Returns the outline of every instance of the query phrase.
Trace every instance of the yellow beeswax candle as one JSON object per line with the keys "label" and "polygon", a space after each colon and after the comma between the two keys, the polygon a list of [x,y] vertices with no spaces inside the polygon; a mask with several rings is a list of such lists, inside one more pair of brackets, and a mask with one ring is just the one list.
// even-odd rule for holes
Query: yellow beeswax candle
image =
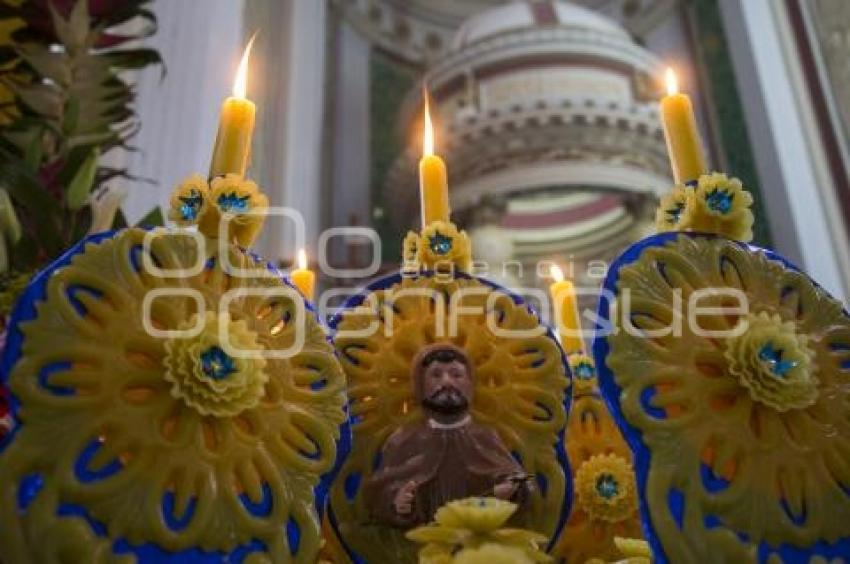
{"label": "yellow beeswax candle", "polygon": [[223,103],[221,110],[218,130],[209,174],[210,178],[231,173],[244,176],[249,164],[251,152],[251,144],[256,115],[256,105],[246,97],[247,85],[247,72],[248,62],[254,39],[253,36],[245,50],[239,66],[233,89],[233,96],[227,98]]}
{"label": "yellow beeswax candle", "polygon": [[705,160],[701,141],[695,118],[693,107],[690,98],[678,91],[678,82],[674,71],[668,68],[666,78],[668,95],[661,100],[661,116],[670,159],[675,181],[682,184],[697,181],[706,170]]}
{"label": "yellow beeswax candle", "polygon": [[423,156],[419,164],[422,223],[423,228],[435,221],[441,221],[448,222],[450,213],[448,191],[447,170],[444,161],[434,153],[434,130],[429,107],[428,96],[426,91],[425,100],[423,141]]}
{"label": "yellow beeswax candle", "polygon": [[292,282],[304,296],[309,301],[313,301],[314,295],[316,276],[314,272],[308,268],[307,256],[305,250],[301,249],[298,253],[297,268],[291,272],[290,278]]}
{"label": "yellow beeswax candle", "polygon": [[550,287],[550,292],[553,302],[557,328],[560,336],[562,346],[567,355],[577,352],[584,353],[585,346],[581,336],[581,326],[574,287],[572,282],[564,278],[563,272],[556,264],[551,267],[551,275],[554,281]]}

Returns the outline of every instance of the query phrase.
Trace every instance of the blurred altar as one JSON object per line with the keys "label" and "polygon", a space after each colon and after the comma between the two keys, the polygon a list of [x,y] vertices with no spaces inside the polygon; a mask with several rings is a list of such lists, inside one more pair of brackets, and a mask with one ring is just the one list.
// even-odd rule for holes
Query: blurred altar
{"label": "blurred altar", "polygon": [[[297,209],[305,220],[308,251],[315,258],[320,234],[330,227],[357,226],[374,229],[384,242],[394,242],[417,220],[418,197],[415,161],[421,150],[421,88],[427,81],[436,108],[437,144],[449,167],[453,213],[473,238],[477,257],[490,265],[484,275],[515,286],[543,287],[540,261],[560,263],[578,284],[597,286],[608,260],[650,230],[657,197],[672,185],[657,108],[665,65],[676,68],[683,89],[693,96],[711,165],[739,176],[756,196],[757,244],[771,245],[803,267],[837,297],[850,296],[850,151],[850,6],[841,0],[375,0],[206,0],[202,2],[155,2],[161,30],[150,41],[161,51],[168,70],[164,80],[152,72],[140,77],[138,107],[143,128],[134,142],[141,151],[120,156],[133,174],[154,180],[151,188],[130,190],[124,212],[132,222],[157,203],[166,207],[171,188],[190,170],[206,170],[220,101],[228,92],[242,46],[258,30],[249,92],[260,108],[251,175],[263,185],[273,204]],[[338,268],[364,268],[378,251],[382,271],[399,261],[395,244],[371,250],[357,238],[341,236],[330,239],[328,262]],[[291,226],[272,220],[259,249],[286,265],[292,261]],[[337,287],[365,282],[324,277],[322,284]]]}

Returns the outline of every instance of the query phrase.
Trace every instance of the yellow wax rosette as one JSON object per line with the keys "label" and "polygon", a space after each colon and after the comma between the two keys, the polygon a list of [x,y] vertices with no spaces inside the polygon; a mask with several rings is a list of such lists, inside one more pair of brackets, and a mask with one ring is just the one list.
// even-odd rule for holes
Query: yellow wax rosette
{"label": "yellow wax rosette", "polygon": [[[432,564],[466,562],[472,563],[481,562],[489,554],[500,552],[504,555],[514,552],[523,558],[512,562],[550,562],[551,558],[538,548],[548,540],[546,536],[532,531],[503,527],[517,509],[517,504],[490,497],[472,497],[448,503],[437,511],[434,523],[411,530],[405,535],[410,539],[424,545],[419,554],[420,564]],[[495,562],[509,562],[502,557]],[[457,560],[466,551],[465,559]]]}
{"label": "yellow wax rosette", "polygon": [[689,225],[689,218],[692,189],[688,188],[683,185],[676,185],[669,193],[662,197],[656,213],[656,228],[658,232],[677,231],[685,230]]}
{"label": "yellow wax rosette", "polygon": [[591,356],[581,353],[574,353],[567,358],[572,376],[573,394],[577,395],[593,391],[597,386],[597,375],[594,361]]}
{"label": "yellow wax rosette", "polygon": [[594,456],[583,463],[576,472],[575,485],[578,503],[591,518],[611,522],[621,521],[629,517],[637,508],[636,488],[633,468],[627,460],[615,454]]}
{"label": "yellow wax rosette", "polygon": [[662,198],[656,213],[656,228],[657,232],[680,231],[691,231],[714,234],[738,241],[750,242],[753,237],[754,216],[750,208],[754,202],[752,196],[744,187],[738,178],[730,178],[720,172],[700,176],[696,187],[677,185],[666,195]]}
{"label": "yellow wax rosette", "polygon": [[180,226],[187,226],[196,225],[209,204],[209,186],[207,182],[202,176],[196,174],[189,177],[179,184],[173,191],[170,198],[170,206],[168,218]]}
{"label": "yellow wax rosette", "polygon": [[243,247],[249,247],[259,234],[265,219],[265,211],[268,207],[268,200],[255,183],[233,173],[213,179],[211,183],[209,197],[210,203],[200,217],[199,230],[208,238],[216,240],[219,236],[220,222],[229,217],[228,238]]}
{"label": "yellow wax rosette", "polygon": [[754,400],[780,411],[808,407],[816,401],[818,396],[818,380],[813,363],[814,352],[808,347],[808,336],[796,333],[794,321],[785,321],[778,315],[761,312],[750,316],[747,329],[743,335],[727,340],[724,354],[728,363],[728,369],[748,391]]}
{"label": "yellow wax rosette", "polygon": [[423,266],[430,270],[444,271],[450,269],[455,269],[465,272],[470,270],[472,258],[471,253],[471,242],[465,231],[459,230],[452,222],[434,221],[422,230],[419,246],[419,257]]}
{"label": "yellow wax rosette", "polygon": [[[171,383],[171,395],[183,401],[202,415],[211,415],[221,417],[237,415],[246,409],[254,408],[262,397],[268,377],[264,370],[266,362],[262,357],[263,347],[244,321],[232,321],[228,314],[220,318],[213,311],[204,312],[203,329],[196,338],[172,339],[165,343],[165,380]],[[233,357],[225,351],[225,345],[219,340],[219,327],[221,323],[228,335],[229,346],[238,350],[249,358]],[[185,330],[194,326],[198,322],[197,315],[180,327]]]}
{"label": "yellow wax rosette", "polygon": [[728,178],[725,174],[713,173],[701,176],[693,196],[693,202],[688,214],[689,227],[694,231],[717,234],[731,239],[747,242],[752,241],[754,217],[750,208],[753,202],[752,195],[743,188],[741,181],[735,178]]}

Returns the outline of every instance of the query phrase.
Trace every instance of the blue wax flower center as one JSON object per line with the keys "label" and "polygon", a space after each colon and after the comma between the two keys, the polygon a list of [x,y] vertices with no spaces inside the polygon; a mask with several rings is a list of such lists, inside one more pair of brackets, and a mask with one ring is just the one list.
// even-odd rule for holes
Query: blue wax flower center
{"label": "blue wax flower center", "polygon": [[452,238],[444,235],[436,231],[435,235],[429,237],[429,246],[434,253],[440,255],[446,255],[452,250]]}
{"label": "blue wax flower center", "polygon": [[614,497],[619,493],[619,485],[615,477],[608,473],[604,473],[597,478],[595,487],[598,494],[604,499],[609,500]]}
{"label": "blue wax flower center", "polygon": [[730,212],[733,204],[734,194],[727,191],[716,188],[707,193],[706,202],[709,208],[714,211],[722,214],[726,214]]}
{"label": "blue wax flower center", "polygon": [[771,372],[777,376],[782,377],[786,376],[788,372],[799,365],[798,361],[783,359],[784,349],[777,349],[772,342],[768,342],[759,350],[759,359],[766,364]]}
{"label": "blue wax flower center", "polygon": [[201,354],[201,367],[206,376],[218,380],[226,378],[236,371],[235,361],[218,346],[212,346]]}
{"label": "blue wax flower center", "polygon": [[574,372],[577,377],[584,380],[591,379],[595,376],[595,372],[594,367],[590,364],[586,362],[582,362],[576,366]]}
{"label": "blue wax flower center", "polygon": [[200,192],[195,189],[191,189],[188,195],[179,197],[181,204],[180,211],[182,219],[187,221],[196,219],[203,203],[203,198]]}
{"label": "blue wax flower center", "polygon": [[229,193],[231,194],[223,194],[218,198],[217,203],[220,209],[224,212],[243,212],[247,210],[248,206],[248,201],[251,195],[239,196],[234,192]]}

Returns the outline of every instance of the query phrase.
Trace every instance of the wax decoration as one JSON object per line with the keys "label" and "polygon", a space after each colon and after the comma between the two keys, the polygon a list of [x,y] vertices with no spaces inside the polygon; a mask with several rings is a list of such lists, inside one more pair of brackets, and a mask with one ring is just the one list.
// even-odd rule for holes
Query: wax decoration
{"label": "wax decoration", "polygon": [[656,213],[656,228],[658,232],[677,231],[690,231],[717,234],[731,239],[747,242],[752,241],[754,218],[751,208],[753,201],[752,195],[744,188],[739,180],[719,173],[701,175],[694,188],[681,185],[675,186],[670,193],[663,197]]}
{"label": "wax decoration", "polygon": [[199,222],[201,215],[205,213],[210,205],[209,184],[201,175],[196,174],[189,177],[179,184],[172,192],[170,199],[170,206],[167,218],[179,226],[185,227],[195,225]]}
{"label": "wax decoration", "polygon": [[[343,464],[331,495],[334,539],[329,542],[369,562],[416,563],[417,547],[405,538],[405,528],[381,523],[372,511],[374,504],[367,493],[382,465],[375,463],[391,453],[386,447],[388,437],[422,421],[426,417],[414,390],[417,357],[438,343],[459,348],[470,363],[474,388],[469,405],[471,422],[495,435],[532,482],[527,482],[528,497],[515,525],[551,537],[558,533],[568,508],[566,467],[560,438],[566,419],[565,393],[568,384],[560,350],[555,340],[521,298],[478,279],[459,274],[444,281],[428,274],[414,277],[393,276],[375,283],[347,303],[339,316],[332,320],[333,341],[347,376],[353,439],[357,446]],[[448,304],[454,298],[458,311],[471,312],[454,317],[440,315],[439,302]],[[433,456],[432,465],[442,464],[434,452],[421,452],[419,458]],[[534,336],[509,334],[521,330],[533,332]],[[456,334],[449,330],[456,322]],[[344,563],[348,557],[336,555]],[[495,491],[493,483],[485,487]],[[375,330],[364,333],[372,325]]]}
{"label": "wax decoration", "polygon": [[250,247],[260,233],[265,219],[265,211],[268,206],[268,199],[254,182],[233,174],[215,178],[209,185],[199,174],[191,176],[178,185],[172,193],[168,217],[180,227],[197,226],[199,231],[210,241],[218,240],[225,225],[227,240],[246,248]]}
{"label": "wax decoration", "polygon": [[467,233],[450,221],[448,188],[446,168],[441,158],[434,154],[434,130],[431,118],[427,91],[423,93],[425,100],[423,146],[423,157],[420,163],[420,185],[422,216],[422,229],[420,233],[409,231],[402,243],[402,270],[412,276],[422,272],[435,272],[443,274],[468,273],[472,266],[472,256],[471,243]]}
{"label": "wax decoration", "polygon": [[558,266],[553,264],[550,272],[554,281],[550,286],[550,294],[553,301],[557,327],[561,341],[561,345],[567,353],[583,352],[586,347],[581,336],[582,331],[573,282],[565,279],[562,269]]}
{"label": "wax decoration", "polygon": [[604,288],[618,306],[601,299],[598,326],[615,328],[595,338],[592,358],[585,355],[574,287],[555,266],[551,288],[562,347],[522,297],[470,274],[473,253],[468,235],[450,221],[447,168],[436,152],[430,104],[425,92],[423,156],[419,164],[423,227],[402,241],[403,268],[352,297],[331,321],[332,345],[308,306],[316,282],[302,249],[290,283],[247,250],[260,234],[269,200],[246,176],[257,107],[247,98],[247,69],[253,38],[244,51],[232,96],[224,102],[209,176],[192,175],[174,189],[168,214],[177,230],[104,232],[84,240],[30,282],[13,317],[0,372],[0,434],[0,544],[9,562],[221,562],[513,564],[548,562],[799,562],[837,560],[850,554],[850,316],[837,301],[774,252],[746,245],[752,238],[752,197],[737,179],[708,172],[690,98],[679,92],[671,70],[661,113],[676,184],[659,204],[656,235],[632,246],[611,266]]}
{"label": "wax decoration", "polygon": [[[842,305],[775,253],[717,237],[683,233],[665,233],[642,241],[626,251],[611,268],[604,287],[618,297],[629,291],[632,307],[627,319],[636,329],[598,337],[594,344],[603,390],[636,454],[637,475],[647,529],[657,562],[807,562],[819,558],[827,560],[850,554],[850,506],[847,495],[850,473],[850,318]],[[734,311],[739,302],[728,292],[692,300],[696,293],[719,289],[739,291],[746,299],[746,309]],[[613,319],[609,302],[600,302],[599,317],[623,328],[624,316]],[[694,324],[695,307],[727,307],[723,315],[702,313]],[[727,331],[723,338],[703,331]],[[670,288],[682,291],[679,300]],[[652,329],[652,339],[641,334]]]}
{"label": "wax decoration", "polygon": [[610,559],[605,559],[597,557],[592,558],[586,561],[585,564],[650,564],[653,562],[650,548],[648,542],[638,539],[615,537],[614,544],[618,554]]}
{"label": "wax decoration", "polygon": [[620,522],[633,515],[637,506],[633,466],[621,456],[614,454],[600,454],[587,459],[577,470],[575,476],[575,485],[578,504],[590,519],[612,523]]}
{"label": "wax decoration", "polygon": [[[179,399],[203,416],[228,417],[236,416],[246,410],[255,408],[263,397],[268,379],[265,360],[262,356],[263,346],[257,335],[244,320],[233,320],[228,316],[220,317],[214,312],[208,311],[201,314],[195,314],[177,327],[186,331],[200,323],[202,331],[196,338],[174,339],[165,342],[165,354],[163,361],[165,368],[164,379],[171,384],[170,395]],[[240,351],[250,351],[258,353],[247,358],[235,358],[226,352],[221,345],[218,331],[221,323],[228,327],[230,346]]]}
{"label": "wax decoration", "polygon": [[[243,278],[224,273],[221,261],[245,270],[263,268],[262,261],[229,244],[226,255],[201,256],[195,239],[167,231],[159,233],[145,251],[145,230],[132,229],[99,235],[81,243],[36,279],[16,311],[13,333],[1,366],[15,396],[16,431],[0,454],[0,493],[9,503],[0,504],[0,539],[4,560],[24,563],[60,561],[89,562],[120,560],[200,562],[241,561],[314,563],[320,544],[319,517],[327,485],[322,476],[333,468],[345,412],[344,375],[317,319],[298,306],[300,299],[277,275]],[[176,281],[149,273],[147,263],[170,272],[190,270],[200,259],[207,263],[202,272]],[[287,358],[263,355],[291,348],[299,332],[304,336],[304,348]],[[151,331],[191,331],[201,315],[201,331],[193,336],[156,337]],[[165,290],[144,313],[146,299],[153,290]],[[177,290],[194,290],[202,301],[200,312],[195,299]],[[218,309],[225,296],[232,298],[223,313]]]}
{"label": "wax decoration", "polygon": [[667,69],[666,77],[667,89],[667,95],[662,99],[660,109],[664,132],[676,184],[688,184],[696,181],[706,171],[705,158],[691,100],[687,95],[679,92],[677,77],[672,69]]}
{"label": "wax decoration", "polygon": [[313,301],[314,295],[316,276],[314,272],[308,268],[308,263],[305,249],[299,249],[297,257],[297,269],[293,270],[290,275],[291,281],[295,285],[308,301]]}
{"label": "wax decoration", "polygon": [[402,271],[412,275],[422,272],[435,272],[443,274],[466,273],[470,272],[472,266],[471,243],[470,239],[466,232],[458,229],[455,224],[439,221],[430,223],[421,233],[408,232],[402,244]]}
{"label": "wax decoration", "polygon": [[517,511],[517,505],[500,499],[483,497],[472,497],[451,502],[440,508],[437,512],[433,523],[407,532],[408,538],[424,545],[419,552],[419,564],[492,564],[502,562],[513,564],[552,562],[551,558],[543,550],[548,539],[545,535],[526,530],[507,527],[508,521]]}
{"label": "wax decoration", "polygon": [[795,321],[783,319],[781,315],[762,312],[757,314],[751,313],[747,319],[748,329],[744,334],[727,340],[724,355],[729,373],[737,378],[739,383],[748,390],[753,400],[780,412],[807,408],[817,401],[820,383],[814,361],[815,354],[809,344],[810,336],[797,331]]}
{"label": "wax decoration", "polygon": [[221,108],[218,132],[216,137],[209,176],[211,179],[221,175],[230,174],[245,176],[251,156],[251,145],[256,116],[256,105],[247,98],[247,88],[248,66],[251,51],[256,35],[247,44],[240,62],[233,88],[233,95],[225,99]]}
{"label": "wax decoration", "polygon": [[423,94],[425,100],[424,113],[423,140],[423,155],[419,163],[422,222],[423,229],[433,222],[449,222],[450,209],[449,202],[447,172],[445,163],[435,152],[435,133],[430,111],[429,97],[426,90]]}
{"label": "wax decoration", "polygon": [[572,404],[567,426],[567,450],[570,466],[574,471],[573,486],[576,493],[576,502],[561,535],[552,551],[553,555],[567,562],[587,562],[596,558],[599,562],[620,560],[623,553],[616,539],[623,537],[637,538],[642,535],[637,502],[636,482],[631,452],[599,393],[597,373],[593,359],[585,354],[577,353],[569,356],[569,364],[572,375]]}

